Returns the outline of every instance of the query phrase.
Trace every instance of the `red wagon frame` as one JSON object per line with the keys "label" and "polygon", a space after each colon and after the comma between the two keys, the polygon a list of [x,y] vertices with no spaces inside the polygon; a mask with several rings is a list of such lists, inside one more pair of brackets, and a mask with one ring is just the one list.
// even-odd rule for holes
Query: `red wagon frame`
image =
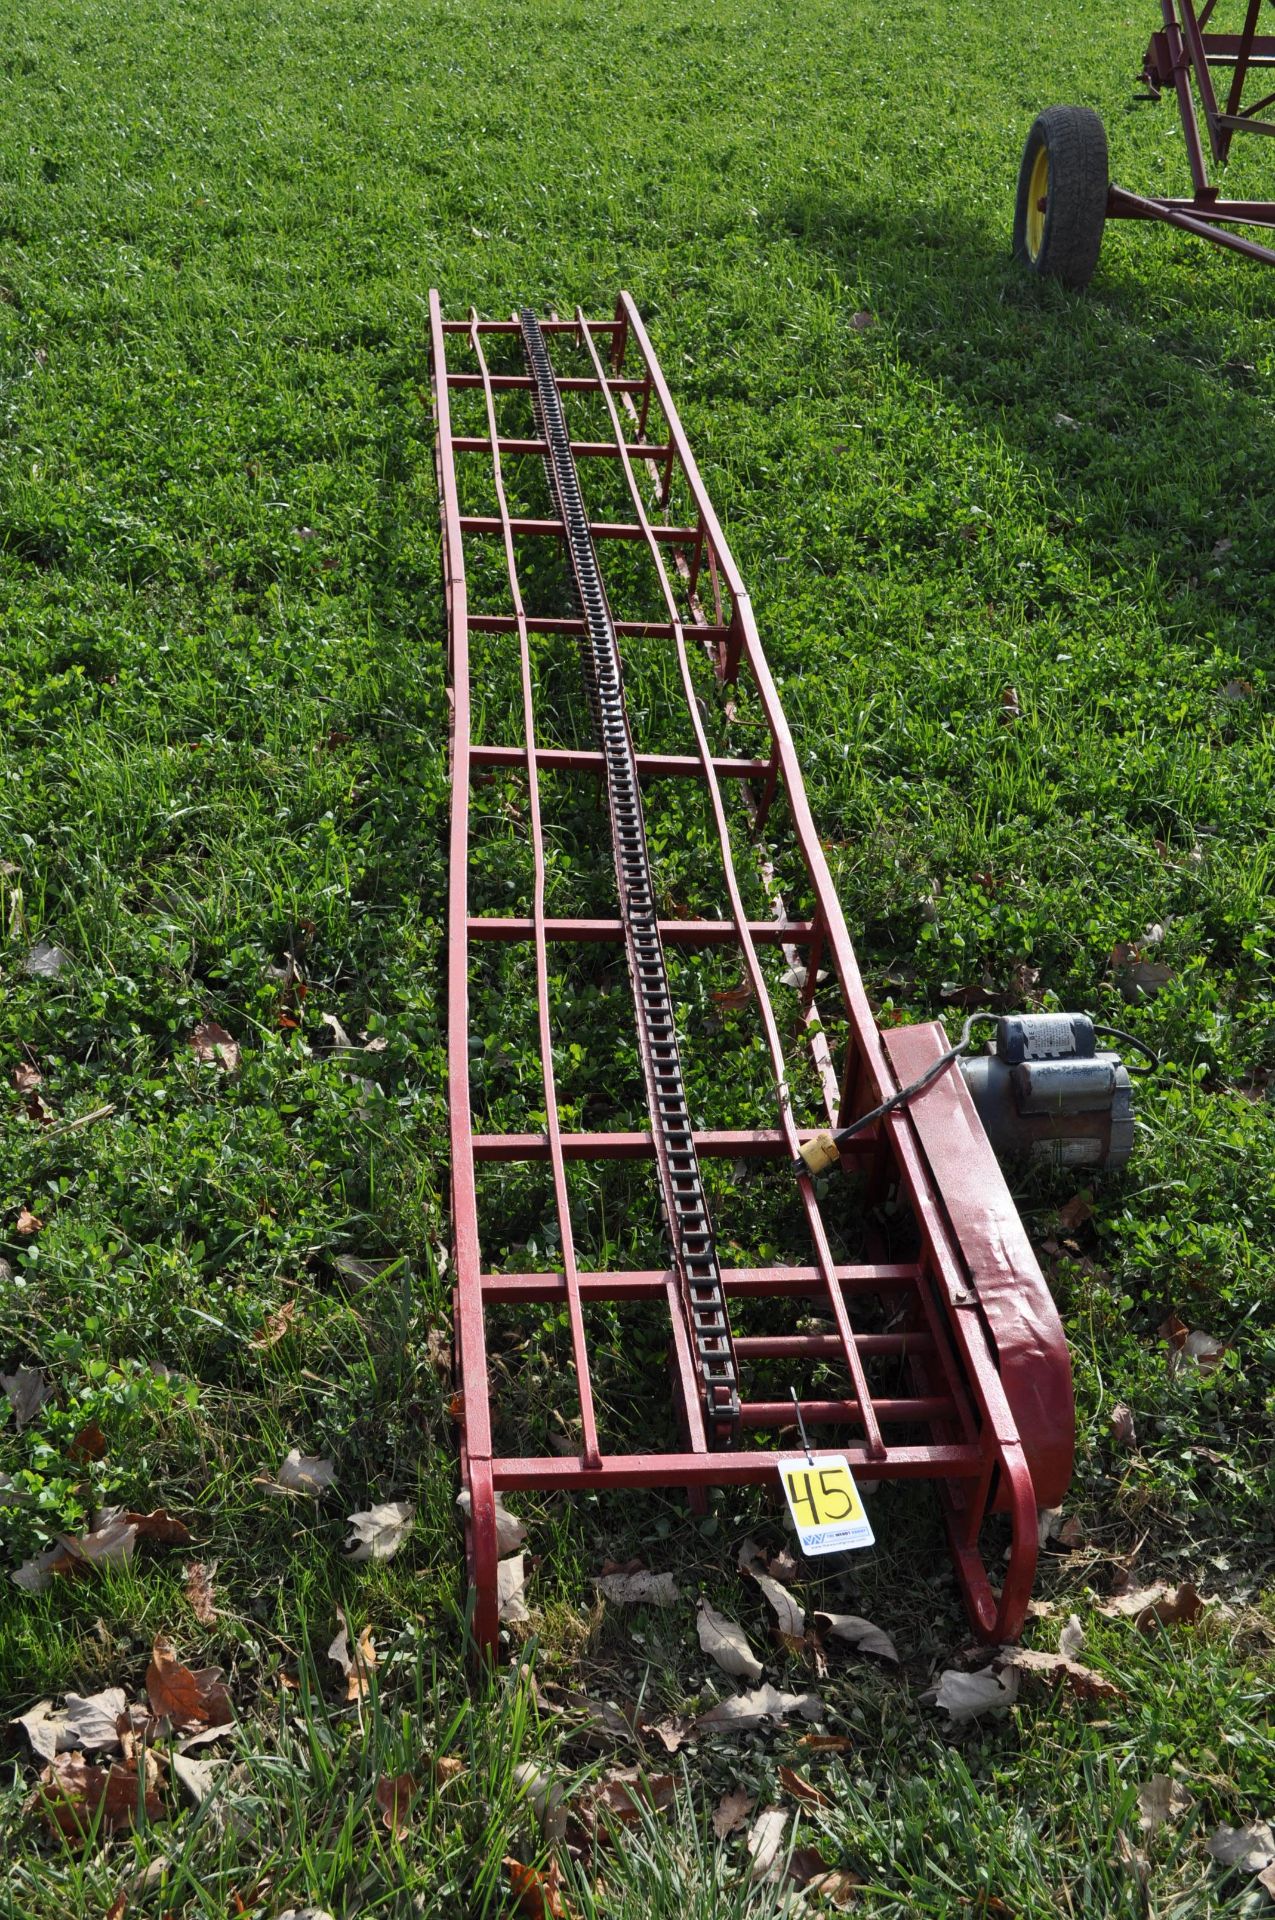
{"label": "red wagon frame", "polygon": [[[1141,76],[1154,99],[1172,89],[1180,113],[1194,192],[1191,199],[1136,195],[1112,183],[1108,193],[1107,218],[1157,219],[1259,261],[1275,263],[1275,250],[1228,228],[1232,226],[1275,227],[1275,202],[1225,199],[1210,179],[1205,142],[1216,166],[1225,166],[1235,133],[1275,134],[1275,120],[1265,116],[1275,104],[1275,89],[1245,104],[1244,87],[1251,72],[1275,70],[1275,35],[1258,34],[1262,0],[1244,0],[1244,18],[1238,34],[1208,31],[1219,0],[1208,0],[1197,10],[1193,0],[1160,0],[1163,26],[1152,35]],[[1228,70],[1231,76],[1221,105],[1213,76]]]}
{"label": "red wagon frame", "polygon": [[[682,756],[636,749],[640,780],[699,782],[714,820],[730,919],[662,919],[660,940],[686,953],[732,946],[747,980],[774,1079],[774,1124],[764,1128],[695,1127],[697,1154],[779,1162],[810,1250],[805,1262],[722,1270],[726,1302],[792,1302],[792,1329],[734,1339],[743,1389],[753,1364],[779,1360],[840,1368],[839,1391],[798,1396],[806,1428],[846,1455],[861,1482],[921,1479],[936,1485],[960,1587],[976,1632],[992,1642],[1017,1635],[1036,1569],[1038,1507],[1058,1504],[1070,1478],[1074,1422],[1069,1359],[1059,1317],[960,1074],[945,1072],[916,1100],[869,1125],[843,1148],[842,1164],[863,1174],[869,1199],[893,1195],[915,1225],[914,1258],[839,1261],[814,1179],[793,1164],[812,1130],[795,1124],[786,1048],[760,957],[777,944],[803,964],[799,1026],[828,1125],[864,1115],[924,1071],[948,1044],[941,1024],[879,1030],[805,793],[799,762],[746,590],[698,471],[670,392],[633,299],[622,293],[613,318],[543,320],[544,342],[584,354],[584,372],[553,377],[565,411],[586,393],[609,419],[609,436],[571,441],[580,471],[602,461],[624,476],[631,517],[588,519],[598,552],[621,540],[645,550],[668,617],[614,623],[617,636],[666,644],[677,661],[697,751]],[[535,387],[530,372],[492,371],[488,354],[524,340],[520,319],[447,320],[430,293],[431,353],[452,714],[447,1017],[456,1350],[473,1638],[490,1655],[499,1642],[497,1496],[527,1489],[683,1488],[696,1506],[713,1486],[776,1483],[792,1403],[741,1392],[731,1434],[714,1431],[677,1264],[645,1270],[581,1271],[575,1248],[567,1163],[653,1157],[650,1130],[564,1131],[554,1077],[549,951],[557,942],[625,942],[621,919],[548,917],[539,783],[545,771],[599,781],[602,753],[543,745],[538,737],[533,633],[583,634],[579,612],[535,616],[526,608],[518,561],[523,542],[565,540],[560,516],[511,512],[501,464],[514,455],[547,453],[544,431],[504,432],[500,408]],[[475,1133],[471,1091],[470,961],[486,942],[525,942],[533,948],[545,1122],[541,1131]],[[495,1450],[487,1333],[493,1309],[548,1302],[566,1311],[579,1405],[579,1446],[535,1456]],[[675,1448],[632,1451],[615,1446],[596,1413],[586,1318],[597,1302],[665,1302],[670,1358],[668,1389],[683,1439]],[[472,786],[495,769],[513,770],[525,780],[533,907],[529,916],[472,914],[469,889]],[[510,1273],[484,1267],[477,1170],[488,1163],[537,1160],[549,1165],[559,1229],[560,1269]],[[472,738],[471,637],[504,636],[517,659],[523,706],[511,739]],[[747,758],[715,751],[689,669],[694,648],[708,654],[723,700],[744,684],[764,719],[768,751]],[[782,799],[801,909],[794,917],[776,892],[774,918],[748,917],[739,875]],[[470,611],[465,552],[474,540],[496,541],[504,556],[509,600],[502,613]],[[457,469],[463,459],[485,463],[497,511],[465,513]],[[993,1509],[1008,1516],[1010,1546],[998,1593],[979,1541]],[[481,396],[486,426],[478,433],[453,433],[452,396],[467,388]],[[819,1015],[819,982],[836,1001],[840,1056],[835,1058]],[[890,1303],[888,1326],[864,1329],[860,1309],[868,1300]],[[744,845],[726,792],[744,796],[752,844]],[[874,1390],[868,1375],[883,1356],[895,1364],[890,1391]],[[826,1318],[826,1332],[796,1327],[801,1304]],[[679,522],[666,518],[675,494],[692,507]]]}

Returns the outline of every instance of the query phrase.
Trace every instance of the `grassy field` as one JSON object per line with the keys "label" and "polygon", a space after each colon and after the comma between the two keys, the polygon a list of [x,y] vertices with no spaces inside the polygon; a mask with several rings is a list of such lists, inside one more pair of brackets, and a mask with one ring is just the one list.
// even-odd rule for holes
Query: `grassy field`
{"label": "grassy field", "polygon": [[[177,1515],[193,1540],[0,1597],[0,1714],[116,1685],[139,1700],[155,1636],[225,1673],[237,1724],[200,1806],[170,1777],[136,1830],[56,1838],[28,1799],[36,1771],[19,1730],[0,1773],[0,1913],[8,1920],[134,1915],[508,1913],[518,1897],[501,1860],[546,1861],[517,1767],[562,1768],[569,1807],[612,1760],[673,1774],[674,1801],[519,1910],[664,1917],[817,1911],[818,1899],[751,1878],[741,1833],[717,1839],[707,1817],[728,1790],[793,1812],[786,1839],[861,1877],[855,1906],[879,1916],[1259,1913],[1267,1894],[1205,1854],[1208,1834],[1275,1815],[1271,1722],[1275,1208],[1271,440],[1275,279],[1183,237],[1116,226],[1085,298],[1027,282],[1006,258],[1018,148],[1035,111],[1061,100],[1104,112],[1118,181],[1139,191],[1183,182],[1175,120],[1130,98],[1154,8],[906,6],[570,4],[102,4],[0,0],[0,1066],[0,1371],[39,1370],[52,1394],[28,1419],[0,1410],[0,1560],[14,1570],[110,1505]],[[836,1750],[800,1746],[805,1724],[683,1744],[582,1738],[569,1693],[681,1715],[731,1689],[695,1645],[697,1590],[765,1641],[766,1605],[735,1569],[744,1534],[780,1537],[766,1504],[734,1497],[697,1522],[674,1500],[526,1501],[535,1669],[468,1688],[449,1394],[443,954],[448,707],[424,320],[431,284],[449,311],[610,307],[624,284],[642,305],[761,619],[872,995],[892,1016],[933,1014],[1019,985],[1129,1025],[1171,1065],[1142,1095],[1136,1161],[1060,1218],[1075,1183],[1022,1191],[1074,1347],[1081,1436],[1068,1539],[1045,1552],[1033,1645],[1052,1648],[1072,1610],[1114,1698],[1027,1690],[1009,1715],[955,1728],[921,1696],[967,1637],[925,1492],[882,1493],[876,1554],[801,1586],[806,1599],[869,1615],[897,1640],[899,1667],[841,1655],[825,1680],[771,1651],[768,1678],[819,1691]],[[1217,1596],[1199,1622],[1145,1634],[1096,1610],[1123,1571]],[[416,1502],[416,1528],[392,1562],[347,1564],[345,1515],[391,1499]],[[597,1571],[637,1553],[680,1581],[673,1610],[600,1608]],[[508,1395],[554,1378],[561,1330],[546,1321],[508,1361]],[[335,1463],[331,1492],[289,1499],[262,1487],[291,1449]],[[1170,1314],[1228,1344],[1218,1368],[1169,1367],[1161,1327]],[[340,1609],[380,1656],[359,1699],[328,1652]],[[1178,1778],[1193,1803],[1179,1823],[1142,1833],[1137,1792],[1155,1774]],[[423,1791],[399,1833],[380,1816],[377,1783],[411,1772]],[[499,1055],[483,1099],[524,1091],[536,1057]],[[580,1088],[608,1074],[610,1042],[581,1022]],[[201,1060],[190,1037],[211,1019],[240,1054]],[[539,1231],[532,1201],[510,1188],[510,1242]],[[778,1768],[809,1772],[827,1804],[795,1804]],[[1117,947],[1161,984],[1125,1000]],[[1263,192],[1260,140],[1229,184]],[[1115,1406],[1133,1411],[1137,1448],[1113,1438]],[[212,1610],[187,1567],[211,1568]]]}

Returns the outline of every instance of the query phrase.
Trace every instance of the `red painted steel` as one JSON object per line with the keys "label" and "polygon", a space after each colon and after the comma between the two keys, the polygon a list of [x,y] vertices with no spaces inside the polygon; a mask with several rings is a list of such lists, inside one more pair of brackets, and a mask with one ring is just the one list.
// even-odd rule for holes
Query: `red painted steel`
{"label": "red painted steel", "polygon": [[[1244,101],[1245,82],[1252,71],[1267,72],[1275,65],[1275,36],[1258,34],[1262,0],[1243,0],[1244,13],[1239,32],[1208,31],[1221,0],[1207,0],[1198,12],[1193,0],[1160,0],[1162,27],[1151,36],[1141,75],[1153,98],[1172,88],[1181,121],[1194,193],[1191,199],[1134,194],[1112,183],[1108,193],[1107,218],[1156,219],[1262,263],[1275,263],[1275,249],[1229,229],[1234,226],[1275,227],[1275,201],[1227,201],[1210,181],[1206,145],[1215,165],[1225,167],[1236,132],[1275,134],[1275,120],[1265,116],[1275,103],[1275,92]],[[1224,107],[1219,104],[1213,76],[1230,68],[1231,75]]]}
{"label": "red painted steel", "polygon": [[[494,1495],[524,1488],[681,1488],[698,1505],[712,1486],[775,1484],[777,1461],[790,1446],[791,1383],[821,1452],[845,1452],[863,1481],[918,1479],[935,1482],[970,1620],[985,1638],[1013,1638],[1024,1616],[1036,1562],[1036,1504],[1057,1504],[1070,1458],[1073,1420],[1065,1339],[959,1074],[939,1079],[915,1112],[896,1111],[856,1135],[843,1156],[858,1228],[829,1224],[828,1199],[797,1159],[798,1147],[831,1118],[866,1112],[913,1078],[910,1062],[930,1059],[942,1029],[878,1031],[804,790],[798,759],[747,596],[640,316],[625,294],[611,322],[556,319],[542,324],[593,535],[620,537],[626,611],[640,572],[646,617],[614,621],[621,640],[665,650],[670,714],[695,750],[671,755],[651,713],[634,714],[637,772],[648,789],[668,779],[699,793],[727,917],[661,918],[658,937],[692,967],[701,953],[736,953],[743,987],[730,997],[732,1027],[749,1034],[770,1091],[766,1123],[743,1126],[696,1113],[693,1138],[701,1159],[752,1164],[804,1257],[720,1271],[741,1382],[738,1445],[713,1447],[683,1287],[673,1268],[589,1266],[580,1251],[583,1207],[571,1170],[614,1162],[653,1166],[654,1136],[624,1119],[591,1128],[563,1110],[555,1070],[557,972],[571,953],[626,952],[622,919],[548,912],[549,842],[541,778],[599,796],[602,754],[542,740],[539,729],[564,700],[560,679],[547,691],[543,647],[584,631],[568,608],[533,612],[521,569],[563,531],[552,488],[536,475],[547,440],[531,409],[532,378],[509,369],[522,337],[518,321],[445,322],[431,294],[431,341],[453,712],[449,904],[448,1053],[462,1478],[471,1495],[467,1542],[475,1641],[490,1653],[499,1637]],[[530,1130],[476,1120],[469,1061],[491,1038],[471,1026],[470,983],[502,956],[529,955],[544,1121]],[[579,1406],[570,1451],[528,1455],[526,1419],[503,1422],[489,1364],[508,1315],[535,1304],[563,1314],[571,1365],[556,1404]],[[663,1314],[670,1358],[666,1384],[643,1388],[651,1422],[634,1451],[617,1444],[592,1316],[622,1309]],[[502,1245],[481,1183],[519,1166],[548,1168],[554,1226],[550,1271],[515,1271],[522,1245]],[[471,835],[486,782],[520,822],[530,911],[513,895],[495,911],[470,899]],[[473,716],[486,694],[469,676],[473,636],[515,668],[516,698],[494,708],[520,738],[474,740]],[[994,1591],[981,1538],[993,1512],[1007,1516],[1009,1553]],[[729,1183],[711,1199],[718,1254],[733,1232]],[[464,562],[471,539],[484,608],[471,614]],[[748,713],[747,757],[728,751],[736,711]],[[779,1011],[777,969],[787,961],[796,1017]],[[503,563],[503,609],[491,611],[493,551]],[[721,1035],[721,1096],[732,1092],[727,1036]],[[845,1259],[846,1231],[856,1231],[869,1258]],[[452,433],[452,395],[467,408],[464,433]],[[887,1197],[896,1241],[885,1245],[879,1224]],[[519,461],[515,510],[503,462]],[[654,1444],[661,1407],[668,1414],[668,1441]],[[599,813],[596,842],[609,850],[607,819]],[[760,896],[775,915],[760,919],[748,900]]]}

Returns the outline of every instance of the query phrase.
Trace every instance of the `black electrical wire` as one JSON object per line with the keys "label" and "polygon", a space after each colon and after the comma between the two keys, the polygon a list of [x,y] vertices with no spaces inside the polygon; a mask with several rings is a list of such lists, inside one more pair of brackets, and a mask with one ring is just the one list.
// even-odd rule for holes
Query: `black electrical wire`
{"label": "black electrical wire", "polygon": [[[904,1105],[931,1085],[952,1063],[969,1049],[973,1027],[979,1023],[997,1020],[997,1016],[984,1011],[970,1014],[964,1022],[959,1040],[936,1059],[923,1074],[876,1107],[830,1133],[831,1142],[838,1145],[894,1110]],[[794,1164],[796,1172],[809,1172],[808,1166],[799,1158]]]}
{"label": "black electrical wire", "polygon": [[1093,1030],[1095,1034],[1120,1040],[1132,1047],[1146,1058],[1151,1063],[1147,1066],[1139,1068],[1125,1063],[1127,1072],[1136,1077],[1147,1077],[1163,1067],[1162,1057],[1131,1033],[1113,1026],[1094,1023]]}

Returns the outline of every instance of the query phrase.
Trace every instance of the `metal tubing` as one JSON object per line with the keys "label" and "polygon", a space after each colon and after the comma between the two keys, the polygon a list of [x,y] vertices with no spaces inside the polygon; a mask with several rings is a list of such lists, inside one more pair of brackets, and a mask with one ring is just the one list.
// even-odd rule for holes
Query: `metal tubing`
{"label": "metal tubing", "polygon": [[[504,487],[500,452],[493,451],[493,474],[511,594],[518,626],[529,814],[534,872],[532,938],[534,942],[538,1024],[548,1149],[551,1166],[580,1410],[584,1458],[591,1466],[600,1459],[574,1248],[574,1239],[555,1079],[549,995],[545,900],[545,852],[541,819],[531,652],[515,555],[513,528]],[[475,313],[471,314],[471,342],[484,381],[484,397],[493,448],[497,441],[496,409]]]}

